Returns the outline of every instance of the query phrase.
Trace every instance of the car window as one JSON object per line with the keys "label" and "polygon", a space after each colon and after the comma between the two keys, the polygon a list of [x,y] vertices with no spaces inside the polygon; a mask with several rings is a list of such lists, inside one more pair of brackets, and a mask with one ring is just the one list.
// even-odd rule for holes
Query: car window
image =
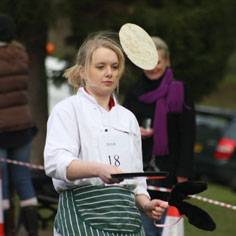
{"label": "car window", "polygon": [[198,114],[196,115],[197,133],[197,140],[202,142],[210,139],[212,140],[216,140],[221,137],[225,129],[229,124],[230,121],[227,118],[221,117],[216,116],[208,114]]}
{"label": "car window", "polygon": [[221,130],[225,128],[229,123],[228,119],[221,117],[213,116],[211,115],[197,114],[196,119],[197,125],[201,126],[202,125],[207,125],[209,127],[214,128],[221,129]]}
{"label": "car window", "polygon": [[224,134],[225,137],[229,138],[236,139],[236,118],[235,121],[234,119],[226,130]]}

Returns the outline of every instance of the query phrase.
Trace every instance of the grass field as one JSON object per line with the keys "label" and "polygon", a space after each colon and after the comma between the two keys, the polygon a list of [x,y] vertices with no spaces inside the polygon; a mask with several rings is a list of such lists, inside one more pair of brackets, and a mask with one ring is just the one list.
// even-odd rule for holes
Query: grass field
{"label": "grass field", "polygon": [[[212,217],[215,221],[217,226],[216,230],[212,232],[205,231],[198,229],[187,222],[187,220],[185,217],[185,236],[199,236],[203,235],[206,236],[210,235],[219,236],[236,236],[236,211],[207,203],[197,200],[191,200],[190,202],[200,207],[208,212]],[[212,184],[209,184],[208,190],[207,190],[199,195],[212,199],[220,201],[234,205],[236,205],[236,192],[232,192],[228,187]]]}

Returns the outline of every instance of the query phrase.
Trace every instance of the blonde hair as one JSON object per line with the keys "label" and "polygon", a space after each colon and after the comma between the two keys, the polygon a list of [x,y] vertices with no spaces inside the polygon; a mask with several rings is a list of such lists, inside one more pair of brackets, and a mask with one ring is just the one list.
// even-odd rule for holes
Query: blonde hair
{"label": "blonde hair", "polygon": [[114,37],[115,35],[114,33],[108,32],[100,32],[91,35],[85,40],[79,49],[77,54],[76,63],[75,65],[69,68],[65,71],[64,75],[68,80],[68,81],[76,90],[80,87],[85,85],[85,83],[84,78],[81,78],[80,73],[81,68],[85,68],[85,71],[88,71],[92,58],[92,56],[95,50],[102,47],[110,49],[116,53],[118,58],[119,64],[119,72],[118,76],[120,79],[124,71],[125,63],[125,58],[121,47]]}
{"label": "blonde hair", "polygon": [[168,59],[170,58],[170,55],[169,48],[165,41],[159,37],[155,36],[153,36],[152,39],[157,49],[157,50],[161,50],[163,52],[163,56]]}

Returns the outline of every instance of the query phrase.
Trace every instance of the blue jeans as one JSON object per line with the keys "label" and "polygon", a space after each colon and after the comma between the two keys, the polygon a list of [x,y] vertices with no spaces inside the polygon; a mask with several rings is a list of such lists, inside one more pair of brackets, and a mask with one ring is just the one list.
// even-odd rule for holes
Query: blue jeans
{"label": "blue jeans", "polygon": [[[141,217],[146,236],[161,236],[162,234],[163,228],[159,227],[157,227],[154,225],[154,221],[148,217],[143,213],[141,213]],[[166,211],[162,216],[160,220],[159,221],[155,221],[159,224],[164,224],[165,219],[166,215]]]}
{"label": "blue jeans", "polygon": [[[34,197],[36,197],[35,191],[32,182],[30,169],[26,167],[13,164],[8,164],[4,162],[3,161],[0,165],[2,173],[3,185],[3,200],[6,200],[10,198],[9,187],[9,182],[10,180],[13,185],[13,186],[17,193],[21,201],[30,199]],[[30,143],[23,146],[16,148],[12,148],[6,149],[0,148],[0,158],[2,158],[24,162],[29,162],[31,147],[31,143]]]}

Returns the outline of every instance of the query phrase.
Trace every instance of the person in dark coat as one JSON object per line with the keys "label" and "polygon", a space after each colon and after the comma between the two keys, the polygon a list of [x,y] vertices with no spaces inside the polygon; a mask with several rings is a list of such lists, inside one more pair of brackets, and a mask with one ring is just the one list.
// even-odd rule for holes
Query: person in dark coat
{"label": "person in dark coat", "polygon": [[0,15],[0,156],[1,160],[0,165],[3,178],[3,199],[4,219],[5,235],[14,235],[11,219],[9,219],[10,197],[11,199],[9,187],[11,182],[19,197],[23,223],[30,236],[34,236],[38,235],[37,230],[37,214],[36,207],[38,203],[32,182],[29,168],[24,166],[9,164],[6,163],[6,159],[29,163],[31,146],[31,142],[36,133],[37,130],[33,121],[28,101],[28,95],[29,71],[28,56],[24,47],[18,42],[14,41],[15,37],[15,28],[13,20],[8,16],[4,15]]}
{"label": "person in dark coat", "polygon": [[[142,137],[143,160],[145,170],[168,171],[169,175],[166,179],[149,182],[150,189],[154,187],[157,190],[149,190],[151,197],[168,200],[169,193],[157,191],[158,187],[164,187],[169,190],[177,183],[186,181],[193,176],[193,150],[195,138],[195,116],[194,105],[186,85],[182,81],[174,80],[173,72],[171,68],[169,50],[167,45],[160,37],[152,37],[158,52],[159,59],[156,67],[152,70],[144,72],[142,76],[132,88],[131,92],[125,97],[124,106],[132,111],[136,116],[139,123]],[[159,236],[162,232],[162,228],[156,228],[152,222],[143,215],[143,221],[145,230],[147,236]],[[163,223],[165,219],[164,215],[159,223]]]}

